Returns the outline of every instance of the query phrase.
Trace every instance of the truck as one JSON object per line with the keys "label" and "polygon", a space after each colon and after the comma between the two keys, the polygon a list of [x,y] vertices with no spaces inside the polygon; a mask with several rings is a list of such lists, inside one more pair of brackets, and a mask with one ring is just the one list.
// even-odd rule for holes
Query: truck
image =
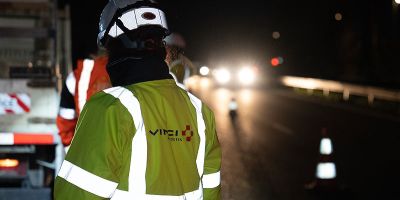
{"label": "truck", "polygon": [[69,9],[60,10],[56,0],[0,0],[0,200],[40,200],[48,200],[52,199],[53,182],[62,163],[64,155],[64,151],[55,122],[58,113],[59,99],[59,93],[63,79],[67,73],[70,66],[69,21]]}

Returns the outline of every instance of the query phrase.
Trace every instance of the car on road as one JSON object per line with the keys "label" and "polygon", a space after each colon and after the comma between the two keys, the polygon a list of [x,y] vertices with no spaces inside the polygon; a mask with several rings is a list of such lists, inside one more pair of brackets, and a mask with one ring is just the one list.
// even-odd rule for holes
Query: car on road
{"label": "car on road", "polygon": [[249,65],[250,66],[230,67],[224,67],[224,66],[213,68],[209,68],[204,66],[200,68],[200,75],[209,77],[214,80],[215,86],[226,87],[251,87],[255,86],[261,82],[263,78],[261,71],[258,67]]}

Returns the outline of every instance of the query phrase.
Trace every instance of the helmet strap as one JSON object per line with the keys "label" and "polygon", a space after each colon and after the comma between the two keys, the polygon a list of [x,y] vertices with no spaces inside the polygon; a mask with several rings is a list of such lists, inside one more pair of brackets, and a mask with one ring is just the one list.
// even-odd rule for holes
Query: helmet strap
{"label": "helmet strap", "polygon": [[129,29],[126,28],[120,19],[117,18],[116,21],[117,26],[122,30],[125,34],[120,35],[119,38],[121,39],[122,43],[123,44],[125,48],[132,49],[142,50],[146,48],[145,43],[145,42],[138,40],[133,40],[130,38],[129,37],[127,33],[129,32]]}

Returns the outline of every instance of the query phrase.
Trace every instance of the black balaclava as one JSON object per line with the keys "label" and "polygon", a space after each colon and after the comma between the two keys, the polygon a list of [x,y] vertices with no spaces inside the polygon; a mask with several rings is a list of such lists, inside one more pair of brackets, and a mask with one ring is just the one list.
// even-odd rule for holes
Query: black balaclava
{"label": "black balaclava", "polygon": [[169,68],[165,61],[166,51],[161,37],[156,34],[145,32],[145,34],[139,35],[135,34],[133,38],[140,38],[136,41],[143,43],[143,47],[139,49],[126,48],[123,44],[121,40],[117,39],[108,44],[109,56],[109,62],[107,66],[107,71],[110,77],[111,82],[113,86],[124,86],[142,82],[165,79],[172,79],[172,77],[169,73]]}

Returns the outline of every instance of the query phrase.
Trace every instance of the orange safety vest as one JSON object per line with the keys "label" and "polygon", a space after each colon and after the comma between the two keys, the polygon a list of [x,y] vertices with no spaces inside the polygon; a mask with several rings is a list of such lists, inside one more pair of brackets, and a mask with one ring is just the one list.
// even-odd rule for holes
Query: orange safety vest
{"label": "orange safety vest", "polygon": [[87,59],[83,60],[78,60],[77,64],[77,68],[73,71],[73,75],[67,77],[75,80],[67,80],[67,86],[70,92],[74,98],[75,110],[73,113],[70,109],[67,115],[66,115],[61,112],[62,108],[60,108],[60,111],[56,121],[57,126],[59,130],[59,134],[65,147],[71,143],[73,137],[78,117],[84,105],[89,98],[97,92],[101,91],[110,87],[111,87],[111,83],[110,79],[106,70],[106,66],[108,62],[108,56],[101,56],[91,60]]}

